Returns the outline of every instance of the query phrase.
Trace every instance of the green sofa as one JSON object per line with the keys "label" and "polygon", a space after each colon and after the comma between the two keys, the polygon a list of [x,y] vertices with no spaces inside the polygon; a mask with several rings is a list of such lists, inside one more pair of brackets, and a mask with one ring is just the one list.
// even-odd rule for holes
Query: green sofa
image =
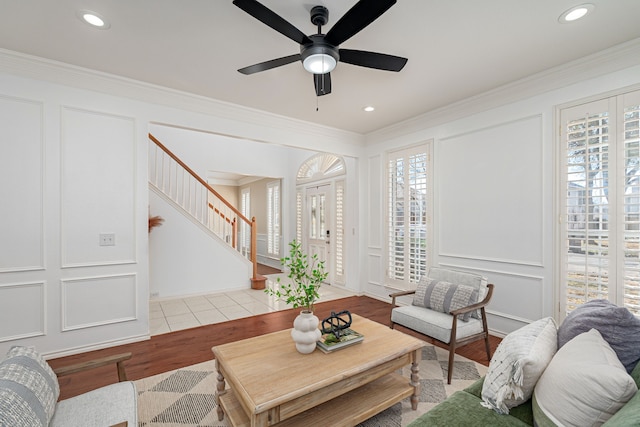
{"label": "green sofa", "polygon": [[[623,427],[640,426],[640,391],[636,390],[626,404],[613,412],[611,418],[600,418],[600,408],[593,403],[615,405],[616,393],[629,394],[634,383],[640,389],[640,319],[624,308],[605,300],[593,300],[578,307],[565,319],[556,332],[558,346],[550,362],[542,371],[553,372],[555,382],[546,380],[542,388],[547,393],[563,390],[563,394],[555,398],[552,394],[546,394],[546,399],[556,402],[556,410],[570,404],[564,415],[568,415],[578,407],[571,403],[572,398],[584,410],[593,409],[596,419],[592,419],[589,412],[581,412],[583,419],[593,420],[593,424],[608,427]],[[533,342],[530,338],[539,331],[549,331],[549,320],[541,319],[504,338],[491,361],[492,366],[495,362],[497,370],[480,379],[464,390],[456,392],[443,402],[413,422],[409,426],[449,427],[482,426],[492,427],[513,426],[528,426],[547,427],[556,425],[535,402],[535,392],[532,398],[510,409],[507,414],[501,414],[482,405],[482,392],[485,378],[496,378],[496,372],[502,377],[506,371],[513,372],[514,367],[504,355],[516,352],[519,337],[526,336],[526,342]],[[617,360],[619,370],[624,369],[625,382],[615,382],[616,372],[609,370],[605,381],[603,375],[608,365],[589,364],[590,356],[597,354],[596,347],[584,347],[585,339],[589,340],[597,346],[599,342],[605,342]],[[544,359],[545,346],[537,346],[535,359],[525,355],[519,362],[525,363]],[[602,394],[598,399],[597,394],[606,390],[612,401],[608,403]],[[596,383],[588,382],[588,378],[597,378]],[[537,379],[534,385],[537,389],[541,382]],[[587,404],[590,398],[597,399]],[[540,332],[536,340],[544,335]],[[505,351],[501,353],[500,348],[504,346]],[[490,394],[493,385],[487,389]],[[581,358],[581,350],[586,357]],[[599,419],[606,420],[603,425]],[[596,394],[590,394],[592,389]]]}
{"label": "green sofa", "polygon": [[[534,426],[531,400],[511,409],[508,415],[501,415],[492,410],[481,406],[481,395],[484,377],[464,390],[456,392],[449,398],[411,423],[409,427],[452,427],[477,426],[495,427],[512,426],[517,427]],[[640,390],[626,405],[603,425],[607,427],[628,427],[640,425]],[[640,389],[640,364],[637,364],[631,375]]]}

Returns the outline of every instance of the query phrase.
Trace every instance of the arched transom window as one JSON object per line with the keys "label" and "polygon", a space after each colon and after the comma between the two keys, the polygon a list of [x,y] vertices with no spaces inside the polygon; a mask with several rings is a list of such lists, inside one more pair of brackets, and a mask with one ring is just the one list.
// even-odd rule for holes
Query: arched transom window
{"label": "arched transom window", "polygon": [[320,153],[313,156],[304,162],[299,169],[297,176],[297,184],[345,174],[346,170],[344,160],[340,157],[333,154]]}

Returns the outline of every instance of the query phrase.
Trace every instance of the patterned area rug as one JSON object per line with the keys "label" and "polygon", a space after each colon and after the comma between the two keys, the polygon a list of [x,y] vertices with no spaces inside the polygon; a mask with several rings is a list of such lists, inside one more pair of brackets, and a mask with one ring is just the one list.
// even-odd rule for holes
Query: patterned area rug
{"label": "patterned area rug", "polygon": [[[139,420],[139,427],[228,427],[227,420],[218,421],[214,395],[216,388],[216,378],[215,363],[213,360],[140,380],[135,382],[139,396],[138,404]],[[405,426],[458,390],[464,389],[486,373],[487,367],[457,355],[451,385],[446,385],[448,351],[425,343],[420,364],[421,393],[417,410],[413,412],[408,398],[364,422],[360,427],[398,427]],[[402,374],[409,378],[409,367],[405,367]]]}

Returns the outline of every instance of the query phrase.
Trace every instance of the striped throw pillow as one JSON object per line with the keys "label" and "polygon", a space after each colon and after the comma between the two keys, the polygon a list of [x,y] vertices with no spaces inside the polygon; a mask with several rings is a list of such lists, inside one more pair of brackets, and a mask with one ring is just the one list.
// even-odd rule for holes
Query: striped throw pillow
{"label": "striped throw pillow", "polygon": [[[425,277],[419,283],[414,296],[413,305],[428,308],[437,311],[445,313],[474,304],[478,302],[479,292],[477,288],[470,286],[458,284],[454,284],[444,281],[440,281]],[[468,321],[472,313],[470,312],[458,317],[464,321]]]}
{"label": "striped throw pillow", "polygon": [[0,363],[0,426],[25,427],[47,427],[55,410],[56,403],[60,393],[59,385],[55,374],[43,358],[33,348],[16,346],[11,348],[7,354],[7,358]]}

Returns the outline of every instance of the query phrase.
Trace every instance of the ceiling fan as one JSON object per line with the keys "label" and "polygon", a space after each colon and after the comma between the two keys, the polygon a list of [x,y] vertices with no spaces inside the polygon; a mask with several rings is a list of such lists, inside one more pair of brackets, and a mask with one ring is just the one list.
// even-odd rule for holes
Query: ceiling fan
{"label": "ceiling fan", "polygon": [[289,64],[300,60],[307,71],[313,74],[314,83],[317,97],[331,93],[331,72],[339,62],[370,68],[397,72],[401,70],[407,62],[406,58],[375,52],[338,48],[341,44],[359,32],[379,17],[395,4],[397,0],[360,0],[349,10],[342,17],[326,34],[322,34],[321,27],[328,22],[328,9],[323,6],[314,6],[310,12],[311,22],[317,26],[317,34],[307,35],[265,6],[255,0],[234,0],[233,4],[260,21],[296,42],[300,45],[300,53],[263,62],[239,69],[240,73],[247,75]]}

